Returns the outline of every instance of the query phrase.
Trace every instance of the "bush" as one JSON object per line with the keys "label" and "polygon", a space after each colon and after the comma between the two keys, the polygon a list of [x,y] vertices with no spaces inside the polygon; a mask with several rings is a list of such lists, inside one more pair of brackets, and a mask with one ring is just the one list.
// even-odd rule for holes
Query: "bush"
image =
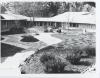
{"label": "bush", "polygon": [[48,29],[45,29],[44,32],[49,32]]}
{"label": "bush", "polygon": [[36,31],[35,35],[39,35],[38,31],[37,33]]}
{"label": "bush", "polygon": [[71,54],[67,56],[66,59],[72,64],[78,64],[80,62],[81,56],[75,54]]}
{"label": "bush", "polygon": [[66,59],[69,60],[70,63],[74,64],[78,64],[79,63],[81,58],[86,57],[96,56],[96,52],[94,47],[89,46],[81,49],[79,48],[81,47],[73,47],[71,51],[71,53],[68,53]]}
{"label": "bush", "polygon": [[23,70],[22,69],[21,74],[25,74],[27,73]]}
{"label": "bush", "polygon": [[61,29],[58,29],[57,32],[60,33],[61,33]]}
{"label": "bush", "polygon": [[22,27],[16,28],[18,27],[14,27],[10,29],[10,31],[12,34],[16,34],[25,33],[24,28]]}
{"label": "bush", "polygon": [[28,35],[30,36],[21,36],[24,38],[20,41],[27,42],[35,42],[40,41],[38,39],[34,38],[35,37]]}
{"label": "bush", "polygon": [[82,52],[83,54],[82,50],[77,47],[78,48],[73,47],[75,48],[72,48],[72,52],[68,54],[67,55],[66,59],[70,61],[69,62],[72,64],[76,64],[79,63],[82,56]]}
{"label": "bush", "polygon": [[47,54],[45,54],[41,56],[40,60],[44,65],[46,61],[47,62],[50,60],[55,60],[55,57],[53,55]]}
{"label": "bush", "polygon": [[14,27],[10,29],[8,30],[10,31],[6,31],[1,33],[2,35],[6,35],[17,34],[25,33],[25,31],[24,27],[16,28],[18,27]]}
{"label": "bush", "polygon": [[53,29],[50,29],[50,32],[53,32]]}
{"label": "bush", "polygon": [[60,58],[55,58],[55,56],[48,54],[50,55],[47,54],[43,55],[40,59],[40,61],[44,64],[45,68],[44,71],[47,73],[63,73],[65,70],[64,69],[66,65],[64,62],[62,62]]}
{"label": "bush", "polygon": [[96,56],[96,51],[95,47],[87,46],[89,47],[85,47],[84,49],[84,53],[85,51],[88,57],[95,56]]}

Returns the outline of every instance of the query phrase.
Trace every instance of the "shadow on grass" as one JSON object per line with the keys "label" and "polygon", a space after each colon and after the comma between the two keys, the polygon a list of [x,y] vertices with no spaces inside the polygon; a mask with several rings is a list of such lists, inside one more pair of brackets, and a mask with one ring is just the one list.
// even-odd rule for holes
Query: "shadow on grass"
{"label": "shadow on grass", "polygon": [[76,74],[81,73],[79,71],[67,70],[66,70],[62,73],[65,73],[74,74],[72,73]]}
{"label": "shadow on grass", "polygon": [[7,44],[1,43],[1,57],[5,57],[12,56],[17,53],[22,51],[23,50],[25,49],[21,48]]}
{"label": "shadow on grass", "polygon": [[56,72],[58,73],[54,72],[56,73],[52,72],[47,72],[49,73],[45,72],[48,74],[78,74],[82,72],[70,70],[66,70],[62,72]]}
{"label": "shadow on grass", "polygon": [[4,40],[6,38],[2,38],[1,36],[1,40]]}
{"label": "shadow on grass", "polygon": [[90,62],[86,61],[81,61],[73,64],[75,65],[79,65],[90,66],[92,64]]}

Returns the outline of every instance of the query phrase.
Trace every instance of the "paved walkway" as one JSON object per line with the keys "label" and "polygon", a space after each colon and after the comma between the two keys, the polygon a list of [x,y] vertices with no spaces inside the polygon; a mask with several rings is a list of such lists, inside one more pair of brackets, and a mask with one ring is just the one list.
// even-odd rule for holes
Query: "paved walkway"
{"label": "paved walkway", "polygon": [[21,74],[20,71],[20,69],[18,67],[22,62],[32,54],[34,54],[34,51],[27,51],[29,52],[19,53],[18,53],[11,57],[9,57],[5,60],[6,61],[1,64],[0,65],[0,76],[3,75],[4,77],[5,73],[7,75],[16,75]]}
{"label": "paved walkway", "polygon": [[38,36],[34,36],[41,41],[42,41],[48,45],[51,45],[56,44],[61,42],[62,40],[51,36],[52,33],[42,33]]}

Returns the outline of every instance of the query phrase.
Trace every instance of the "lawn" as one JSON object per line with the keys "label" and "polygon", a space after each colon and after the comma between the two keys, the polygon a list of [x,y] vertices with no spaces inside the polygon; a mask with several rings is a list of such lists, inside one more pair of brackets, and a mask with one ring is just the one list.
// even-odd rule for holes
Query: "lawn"
{"label": "lawn", "polygon": [[[66,33],[62,33],[58,34],[54,34],[51,36],[59,38],[63,40],[62,42],[55,45],[52,45],[41,49],[37,51],[36,52],[36,53],[32,55],[28,58],[20,65],[21,71],[22,74],[26,74],[43,73],[50,73],[51,70],[56,69],[52,72],[51,73],[80,73],[93,64],[95,64],[95,34],[93,33],[82,34],[76,35],[75,34],[73,35]],[[46,63],[42,63],[41,60],[43,58],[45,58],[41,56],[46,55],[46,58],[43,60],[47,61]],[[64,66],[63,72],[61,72],[59,67],[63,67]],[[69,61],[72,61],[73,60],[78,63],[74,64],[76,63],[73,64]],[[71,55],[71,57],[69,58],[67,58],[69,54],[70,55]],[[52,60],[50,60],[50,58],[55,58]],[[60,62],[56,60],[60,59]],[[79,59],[79,62],[77,62],[77,59]],[[65,65],[63,65],[61,64],[65,63]],[[46,60],[49,58],[49,61]],[[49,67],[50,69],[48,69],[48,65]],[[47,71],[44,70],[46,69]],[[73,57],[72,55],[74,55]],[[57,72],[56,70],[57,68]],[[59,68],[59,72],[58,71]],[[50,72],[47,72],[48,71]]]}

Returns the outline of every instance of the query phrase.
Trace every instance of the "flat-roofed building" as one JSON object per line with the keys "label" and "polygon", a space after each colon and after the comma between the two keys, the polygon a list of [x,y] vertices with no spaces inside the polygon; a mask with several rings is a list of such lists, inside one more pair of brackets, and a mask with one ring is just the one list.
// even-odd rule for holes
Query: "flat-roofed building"
{"label": "flat-roofed building", "polygon": [[1,28],[1,32],[7,31],[11,28],[14,27],[19,27],[27,25],[26,24],[27,17],[25,16],[13,14],[0,14]]}
{"label": "flat-roofed building", "polygon": [[[95,14],[94,14],[87,12],[65,12],[65,13],[57,15],[53,17],[46,17],[48,18],[40,17],[41,18],[37,17],[39,18],[36,17],[35,16],[33,22],[34,20],[33,25],[34,26],[45,26],[58,27],[62,27],[66,29],[69,28],[77,28],[81,29],[94,30],[96,29],[96,18]],[[28,21],[30,21],[29,18]]]}

